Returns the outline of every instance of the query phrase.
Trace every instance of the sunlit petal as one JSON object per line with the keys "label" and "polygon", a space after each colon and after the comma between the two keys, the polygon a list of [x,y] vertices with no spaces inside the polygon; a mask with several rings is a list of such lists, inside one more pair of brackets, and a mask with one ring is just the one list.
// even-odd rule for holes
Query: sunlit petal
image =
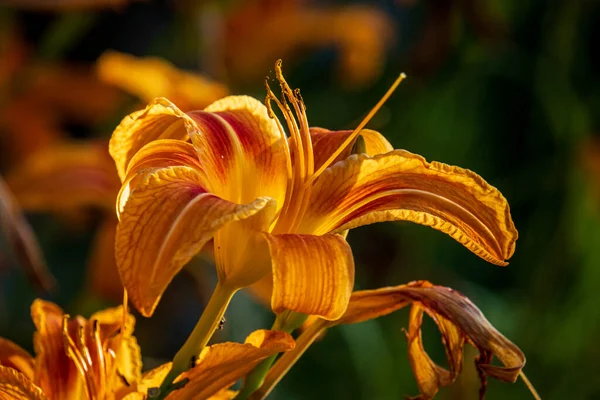
{"label": "sunlit petal", "polygon": [[189,166],[201,172],[203,169],[202,165],[198,159],[197,153],[194,147],[191,143],[179,140],[169,139],[158,139],[147,144],[136,153],[131,159],[126,172],[126,179],[146,169],[152,169],[163,168],[173,166]]}
{"label": "sunlit petal", "polygon": [[300,230],[320,234],[331,231],[341,231],[374,222],[404,220],[430,226],[447,234],[484,259],[497,265],[506,265],[505,261],[513,255],[517,233],[511,218],[508,203],[501,193],[472,171],[435,162],[429,163],[420,156],[401,150],[371,157],[367,155],[355,155],[327,169],[317,180],[314,187],[310,205]]}
{"label": "sunlit petal", "polygon": [[188,167],[170,167],[149,172],[137,186],[131,189],[126,198],[122,199],[123,207],[117,232],[115,253],[120,274],[132,302],[143,315],[150,316],[167,286],[175,275],[202,247],[213,235],[215,231],[228,222],[249,218],[259,212],[273,200],[266,198],[259,198],[246,205],[240,205],[226,201],[210,193],[202,186],[203,182],[197,171]]}
{"label": "sunlit petal", "polygon": [[192,141],[198,152],[198,157],[206,167],[206,173],[211,175],[213,184],[211,190],[223,198],[240,203],[247,203],[260,196],[267,196],[276,200],[278,207],[283,204],[287,183],[287,165],[286,140],[276,123],[268,114],[266,107],[256,99],[246,96],[230,96],[213,103],[203,111],[196,111],[188,113],[197,125],[197,130],[191,133]]}
{"label": "sunlit petal", "polygon": [[157,98],[148,104],[146,109],[134,112],[123,119],[112,135],[109,145],[109,151],[115,162],[119,176],[123,181],[130,160],[135,154],[139,150],[147,144],[158,139],[167,139],[188,140],[188,130],[195,130],[194,123],[176,106],[165,98]]}
{"label": "sunlit petal", "polygon": [[322,236],[287,234],[270,235],[265,233],[269,246],[272,261],[273,281],[272,310],[277,313],[287,310],[295,311],[306,314],[318,315],[325,319],[332,320],[340,318],[346,310],[354,283],[354,262],[351,250],[346,241],[338,235],[331,234]]}
{"label": "sunlit petal", "polygon": [[229,342],[207,347],[203,350],[195,367],[180,375],[178,380],[189,379],[188,383],[181,389],[171,393],[166,399],[170,400],[200,400],[207,399],[232,385],[239,379],[248,374],[259,362],[272,355],[291,350],[294,346],[294,341],[291,336],[286,333],[277,331],[260,330],[252,333],[246,340],[245,344]]}
{"label": "sunlit petal", "polygon": [[30,379],[23,374],[12,368],[0,365],[0,399],[5,400],[48,400],[40,388],[34,385]]}
{"label": "sunlit petal", "polygon": [[34,380],[34,359],[29,353],[16,344],[6,339],[0,338],[0,365],[12,368],[23,374],[30,380]]}

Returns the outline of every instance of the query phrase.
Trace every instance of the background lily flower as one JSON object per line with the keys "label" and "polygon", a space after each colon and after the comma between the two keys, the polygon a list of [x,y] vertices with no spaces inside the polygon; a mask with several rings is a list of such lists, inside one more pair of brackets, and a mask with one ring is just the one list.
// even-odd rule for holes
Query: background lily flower
{"label": "background lily flower", "polygon": [[[334,132],[309,128],[304,105],[299,94],[287,85],[278,62],[275,69],[284,95],[279,101],[268,88],[267,107],[250,97],[235,96],[222,99],[203,110],[184,113],[166,99],[156,99],[146,109],[127,116],[113,134],[109,147],[123,183],[116,206],[120,220],[117,232],[116,253],[119,271],[134,305],[145,316],[151,315],[163,292],[175,274],[211,237],[215,238],[215,257],[220,284],[236,290],[264,279],[273,281],[272,309],[276,312],[290,310],[334,320],[342,316],[346,309],[354,283],[354,265],[350,247],[338,233],[354,227],[380,221],[406,220],[432,227],[446,233],[486,260],[502,266],[513,253],[517,233],[512,222],[507,202],[498,191],[473,172],[439,163],[428,163],[421,157],[402,150],[386,151],[392,148],[379,133],[372,131]],[[332,165],[340,157],[347,155],[359,134],[363,134],[366,153],[351,156]],[[289,139],[270,106],[273,100],[283,114],[290,135]]]}
{"label": "background lily flower", "polygon": [[184,111],[202,108],[215,101],[229,94],[228,88],[223,84],[213,81],[202,75],[195,73],[182,71],[163,59],[154,57],[139,58],[131,55],[114,51],[107,51],[97,60],[97,73],[101,80],[137,97],[145,103],[149,102],[157,97],[166,97],[178,104]]}
{"label": "background lily flower", "polygon": [[316,2],[303,0],[294,0],[282,2],[270,0],[240,2],[239,7],[230,7],[224,11],[215,6],[200,10],[208,14],[214,19],[217,13],[221,19],[222,26],[212,30],[203,39],[206,43],[204,48],[210,53],[206,55],[208,69],[215,73],[238,80],[251,81],[261,78],[271,65],[274,59],[281,58],[292,61],[302,52],[315,49],[334,49],[337,53],[336,65],[337,75],[346,85],[355,87],[367,85],[379,76],[389,49],[395,38],[394,23],[382,10],[370,5],[323,5]]}
{"label": "background lily flower", "polygon": [[[0,398],[10,400],[70,400],[96,400],[145,399],[150,388],[158,386],[170,367],[169,362],[143,374],[140,350],[133,333],[135,321],[132,315],[123,315],[123,306],[96,312],[87,320],[79,316],[71,319],[55,304],[37,299],[32,306],[32,317],[37,329],[34,338],[36,353],[35,358],[14,343],[0,338]],[[224,343],[207,347],[190,370],[177,381],[188,380],[184,388],[171,394],[168,399],[172,400],[195,399],[218,399],[227,394],[227,389],[265,358],[283,351],[290,351],[294,346],[294,341],[287,333],[273,331],[259,330],[249,335],[245,343]]]}
{"label": "background lily flower", "polygon": [[[264,399],[312,343],[328,328],[341,324],[354,324],[387,315],[411,304],[408,330],[406,331],[409,359],[421,393],[416,399],[428,400],[434,397],[439,388],[452,384],[461,372],[463,361],[463,349],[466,342],[478,348],[479,354],[475,361],[481,380],[480,398],[484,396],[487,384],[486,377],[489,376],[506,382],[515,382],[525,364],[525,357],[521,350],[495,329],[476,306],[465,295],[446,287],[434,285],[426,281],[415,281],[405,285],[353,292],[347,312],[337,322],[313,318],[304,332],[299,336],[296,348],[280,358],[269,372],[263,385],[251,398],[255,400]],[[449,369],[439,366],[432,360],[424,349],[421,331],[424,312],[431,317],[440,331],[448,360]],[[503,367],[492,365],[491,361],[494,356],[501,360]]]}
{"label": "background lily flower", "polygon": [[[103,140],[71,140],[64,126],[65,121],[73,121],[90,129],[116,110],[122,95],[112,85],[145,101],[159,95],[173,96],[188,107],[202,107],[227,94],[227,87],[196,74],[180,71],[170,64],[157,58],[140,59],[121,53],[109,51],[97,61],[97,76],[90,70],[83,68],[61,68],[57,66],[34,66],[20,75],[30,76],[27,84],[7,98],[8,106],[0,116],[0,123],[5,123],[6,135],[2,138],[7,147],[7,157],[14,166],[7,174],[7,183],[25,212],[46,213],[69,217],[70,222],[77,221],[93,212],[100,212],[101,219],[91,248],[85,288],[102,298],[119,301],[122,297],[122,287],[116,268],[114,253],[114,241],[117,222],[114,212],[114,203],[120,186],[118,177]],[[139,82],[124,78],[132,76],[139,77]],[[28,118],[28,113],[35,113],[37,118]],[[93,99],[88,98],[90,92],[97,94]],[[154,85],[142,84],[150,80]]]}
{"label": "background lily flower", "polygon": [[114,238],[117,222],[113,207],[120,186],[118,177],[104,141],[83,141],[79,142],[65,142],[44,148],[34,153],[16,168],[11,171],[7,177],[7,182],[25,211],[37,213],[52,213],[73,221],[93,211],[98,212],[102,220],[95,237],[89,258],[88,275],[86,288],[101,297],[118,301],[122,298],[122,290],[114,258]]}

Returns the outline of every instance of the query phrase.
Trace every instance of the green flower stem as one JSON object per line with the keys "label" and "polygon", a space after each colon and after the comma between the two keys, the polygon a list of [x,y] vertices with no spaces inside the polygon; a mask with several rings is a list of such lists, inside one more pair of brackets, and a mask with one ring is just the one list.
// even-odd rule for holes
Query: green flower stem
{"label": "green flower stem", "polygon": [[310,346],[320,335],[326,329],[331,325],[329,321],[320,320],[314,323],[310,326],[297,338],[295,348],[288,352],[284,353],[269,371],[265,378],[263,378],[261,386],[251,395],[250,400],[263,400],[270,394],[273,389],[287,373]]}
{"label": "green flower stem", "polygon": [[194,329],[184,344],[177,353],[173,359],[173,366],[161,385],[159,399],[164,398],[169,392],[173,390],[172,384],[176,377],[191,368],[196,357],[198,357],[202,350],[207,344],[213,335],[219,324],[228,306],[231,299],[237,290],[218,283],[204,311]]}
{"label": "green flower stem", "polygon": [[[245,400],[262,386],[266,376],[277,357],[277,353],[262,361],[245,379],[243,387],[236,397],[235,400]],[[290,334],[302,325],[308,316],[309,315],[288,311],[278,314],[274,323],[272,329],[282,331]]]}

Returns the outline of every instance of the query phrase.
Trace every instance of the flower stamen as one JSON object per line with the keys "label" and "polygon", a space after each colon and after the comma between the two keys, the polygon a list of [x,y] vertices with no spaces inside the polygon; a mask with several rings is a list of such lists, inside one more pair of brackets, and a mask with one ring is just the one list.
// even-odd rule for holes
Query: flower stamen
{"label": "flower stamen", "polygon": [[89,400],[96,400],[93,382],[90,381],[90,375],[89,371],[90,365],[73,340],[70,336],[68,330],[68,321],[70,316],[66,314],[63,316],[62,331],[63,341],[66,354],[74,363],[80,375],[84,380],[84,384],[86,391]]}
{"label": "flower stamen", "polygon": [[354,130],[340,146],[320,167],[306,182],[306,186],[311,185],[314,181],[326,168],[330,166],[343,150],[359,135],[362,130],[383,105],[390,97],[398,86],[407,76],[402,72],[384,95],[359,124]]}

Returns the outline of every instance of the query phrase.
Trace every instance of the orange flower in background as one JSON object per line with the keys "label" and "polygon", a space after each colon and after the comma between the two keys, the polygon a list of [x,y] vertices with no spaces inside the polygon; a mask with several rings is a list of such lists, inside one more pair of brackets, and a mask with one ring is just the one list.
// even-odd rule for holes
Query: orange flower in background
{"label": "orange flower in background", "polygon": [[108,84],[113,85],[137,97],[146,103],[157,97],[166,97],[178,104],[184,110],[191,110],[205,107],[216,100],[229,94],[228,88],[222,84],[212,81],[198,73],[181,71],[168,62],[160,58],[153,57],[139,58],[126,54],[113,51],[107,51],[97,60],[97,72],[101,80]]}
{"label": "orange flower in background", "polygon": [[[144,100],[160,95],[170,95],[190,107],[203,107],[228,93],[223,85],[211,82],[199,75],[180,71],[165,61],[155,58],[143,59],[116,52],[107,52],[97,62],[98,79],[87,69],[73,68],[64,69],[35,67],[30,71],[33,80],[26,85],[27,89],[12,100],[3,114],[6,131],[5,142],[10,150],[10,157],[20,161],[7,175],[8,184],[23,209],[29,212],[49,212],[61,215],[86,212],[92,209],[100,210],[104,216],[96,235],[89,260],[87,286],[93,293],[109,299],[119,300],[122,296],[122,288],[115,264],[114,244],[117,221],[114,212],[114,204],[120,185],[113,161],[108,154],[105,142],[94,140],[67,141],[68,133],[61,125],[66,121],[73,121],[90,127],[104,121],[117,109],[121,98],[119,93],[108,85],[114,85]],[[37,118],[30,118],[25,115],[34,112]],[[124,76],[140,78],[125,80]]]}
{"label": "orange flower in background", "polygon": [[[354,324],[387,315],[406,306],[411,305],[408,329],[406,333],[410,363],[421,393],[418,399],[427,400],[433,398],[439,388],[452,384],[461,372],[463,361],[463,349],[466,342],[478,349],[479,355],[475,361],[482,382],[480,398],[485,394],[487,376],[508,382],[515,382],[519,375],[526,380],[521,371],[525,364],[525,357],[521,350],[495,329],[476,306],[461,293],[446,287],[434,285],[426,281],[416,281],[405,285],[353,292],[348,309],[342,318],[336,321],[313,318],[307,328],[298,338],[296,348],[281,357],[269,372],[262,387],[249,398],[255,400],[264,399],[314,341],[328,328],[341,324]],[[421,335],[421,329],[424,312],[431,317],[440,331],[447,355],[449,370],[438,365],[428,356],[424,348]],[[504,366],[491,365],[491,361],[495,355]],[[531,385],[526,381],[536,399],[539,397]]]}
{"label": "orange flower in background", "polygon": [[[123,315],[123,308],[119,307],[97,312],[89,320],[79,317],[71,319],[55,304],[36,299],[32,306],[32,317],[37,329],[34,338],[36,357],[32,357],[24,350],[8,340],[0,339],[0,398],[10,400],[82,400],[96,400],[145,399],[149,389],[159,385],[170,366],[170,362],[142,375],[141,351],[133,334],[135,320],[130,314]],[[245,344],[235,343],[224,343],[207,347],[199,357],[192,368],[179,378],[177,382],[188,380],[185,388],[170,394],[169,400],[195,399],[222,399],[227,393],[231,396],[235,393],[228,391],[229,387],[265,358],[294,347],[294,340],[287,333],[261,330],[257,330],[248,337]]]}
{"label": "orange flower in background", "polygon": [[[276,69],[284,97],[279,101],[269,89],[266,107],[255,99],[243,96],[227,97],[202,110],[184,113],[166,99],[157,99],[146,108],[125,118],[113,135],[109,147],[123,183],[117,204],[120,221],[117,232],[116,251],[119,273],[134,305],[144,316],[150,316],[171,279],[195,253],[213,236],[220,291],[232,294],[238,289],[265,279],[273,283],[272,308],[277,313],[290,310],[334,320],[340,318],[346,310],[354,282],[354,266],[350,247],[338,233],[358,226],[381,221],[406,220],[429,226],[446,233],[486,260],[501,266],[512,255],[517,234],[505,198],[474,172],[438,163],[428,163],[421,157],[402,150],[394,150],[379,133],[362,129],[366,120],[356,131],[331,131],[309,128],[304,106],[297,91],[292,91],[285,81],[278,63]],[[290,133],[290,139],[269,106],[272,100],[278,104]],[[363,135],[365,154],[350,155],[358,135]]]}
{"label": "orange flower in background", "polygon": [[2,142],[3,163],[12,164],[19,162],[33,153],[48,146],[58,144],[70,135],[64,125],[77,124],[88,127],[92,127],[104,121],[111,115],[116,112],[121,101],[121,95],[114,89],[99,81],[90,70],[82,67],[73,67],[53,65],[34,65],[23,69],[19,75],[13,78],[13,87],[0,114],[0,127],[3,131]]}
{"label": "orange flower in background", "polygon": [[[225,70],[229,78],[252,81],[263,76],[265,71],[269,70],[273,59],[281,58],[294,59],[303,52],[316,49],[333,48],[338,51],[337,74],[348,86],[364,86],[375,80],[381,72],[388,48],[391,47],[395,35],[393,21],[383,12],[372,6],[359,5],[328,7],[304,0],[284,1],[263,0],[240,3],[239,7],[231,7],[225,12],[223,25],[205,33],[207,69],[211,71]],[[212,21],[218,20],[213,7],[205,9]]]}
{"label": "orange flower in background", "polygon": [[86,213],[92,210],[98,210],[103,218],[95,237],[89,261],[87,288],[97,295],[118,301],[122,296],[122,289],[116,267],[114,256],[114,238],[117,222],[114,212],[114,204],[120,185],[114,165],[106,149],[106,141],[82,141],[61,143],[37,151],[12,170],[7,177],[7,182],[22,208],[30,212],[52,213],[63,216],[72,216],[78,213]]}

